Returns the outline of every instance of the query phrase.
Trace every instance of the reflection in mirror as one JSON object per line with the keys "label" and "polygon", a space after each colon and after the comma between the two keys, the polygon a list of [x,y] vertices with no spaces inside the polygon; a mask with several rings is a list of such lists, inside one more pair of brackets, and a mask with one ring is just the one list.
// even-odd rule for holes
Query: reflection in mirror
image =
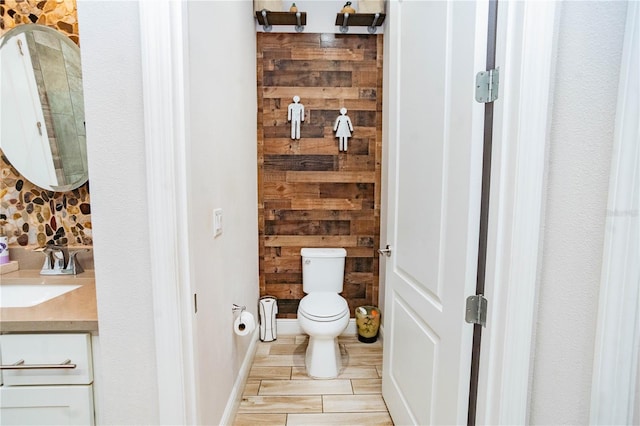
{"label": "reflection in mirror", "polygon": [[25,178],[41,188],[56,191],[67,191],[78,187],[88,180],[82,80],[79,48],[66,36],[53,29],[35,24],[17,26],[0,39],[0,68],[1,72],[0,91],[0,145],[7,159]]}

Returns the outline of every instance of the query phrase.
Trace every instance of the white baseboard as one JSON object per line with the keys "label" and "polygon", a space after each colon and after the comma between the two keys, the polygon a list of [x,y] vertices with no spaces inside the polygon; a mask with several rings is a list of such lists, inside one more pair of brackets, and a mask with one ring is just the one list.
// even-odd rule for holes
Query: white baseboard
{"label": "white baseboard", "polygon": [[[276,331],[277,335],[297,335],[304,334],[298,323],[297,319],[276,319]],[[355,318],[351,318],[347,327],[341,335],[344,336],[351,336],[357,334],[357,329],[355,321]],[[380,325],[378,339],[382,341],[384,334],[384,330],[383,325]]]}
{"label": "white baseboard", "polygon": [[[300,327],[297,319],[276,319],[276,335],[298,335],[305,334]],[[357,335],[357,330],[356,324],[354,318],[351,318],[347,327],[341,335],[346,336]],[[379,340],[383,340],[384,333],[384,329],[383,325],[380,325],[378,337]],[[250,348],[249,352],[256,349],[254,348]],[[255,342],[253,342],[251,346],[255,346]]]}
{"label": "white baseboard", "polygon": [[239,407],[244,389],[253,361],[257,347],[257,343],[259,339],[259,328],[256,328],[250,337],[251,341],[249,348],[247,350],[233,387],[231,391],[222,417],[220,421],[221,425],[233,424],[235,416]]}
{"label": "white baseboard", "polygon": [[[277,335],[298,335],[305,334],[300,327],[297,319],[276,319],[276,325],[277,329],[276,330]],[[341,334],[342,336],[355,335],[357,334],[357,330],[354,318],[351,318],[347,327],[343,333]]]}

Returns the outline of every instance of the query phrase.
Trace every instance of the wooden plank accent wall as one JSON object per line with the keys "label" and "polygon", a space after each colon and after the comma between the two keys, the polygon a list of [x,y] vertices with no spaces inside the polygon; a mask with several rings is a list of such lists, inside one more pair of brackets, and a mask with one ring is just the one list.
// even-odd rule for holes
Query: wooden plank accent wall
{"label": "wooden plank accent wall", "polygon": [[[379,246],[382,112],[382,35],[257,33],[258,130],[258,183],[260,278],[260,294],[278,297],[279,318],[295,318],[299,300],[303,298],[300,249],[304,247],[344,247],[347,251],[343,297],[347,298],[353,318],[355,307],[367,304],[377,305],[379,284],[377,250]],[[347,108],[354,130],[346,152],[339,152],[333,128],[341,107]],[[287,119],[287,108],[296,94],[305,108],[305,118],[301,125],[301,140],[291,140],[291,126]]]}

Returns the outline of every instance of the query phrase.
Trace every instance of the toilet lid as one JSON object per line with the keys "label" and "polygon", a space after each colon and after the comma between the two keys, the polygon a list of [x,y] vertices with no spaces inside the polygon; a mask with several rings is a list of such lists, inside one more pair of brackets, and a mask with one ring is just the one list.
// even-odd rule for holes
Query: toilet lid
{"label": "toilet lid", "polygon": [[330,321],[343,316],[349,311],[347,301],[337,293],[325,292],[319,292],[310,294],[304,297],[300,302],[298,311],[307,318],[319,321]]}

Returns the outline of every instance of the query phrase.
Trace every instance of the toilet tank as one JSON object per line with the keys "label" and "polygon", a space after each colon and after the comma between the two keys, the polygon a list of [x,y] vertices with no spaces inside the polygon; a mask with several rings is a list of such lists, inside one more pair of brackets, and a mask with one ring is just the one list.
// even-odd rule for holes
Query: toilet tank
{"label": "toilet tank", "polygon": [[301,248],[302,264],[303,292],[307,293],[321,291],[327,291],[339,293],[343,291],[344,270],[346,251],[344,248]]}

